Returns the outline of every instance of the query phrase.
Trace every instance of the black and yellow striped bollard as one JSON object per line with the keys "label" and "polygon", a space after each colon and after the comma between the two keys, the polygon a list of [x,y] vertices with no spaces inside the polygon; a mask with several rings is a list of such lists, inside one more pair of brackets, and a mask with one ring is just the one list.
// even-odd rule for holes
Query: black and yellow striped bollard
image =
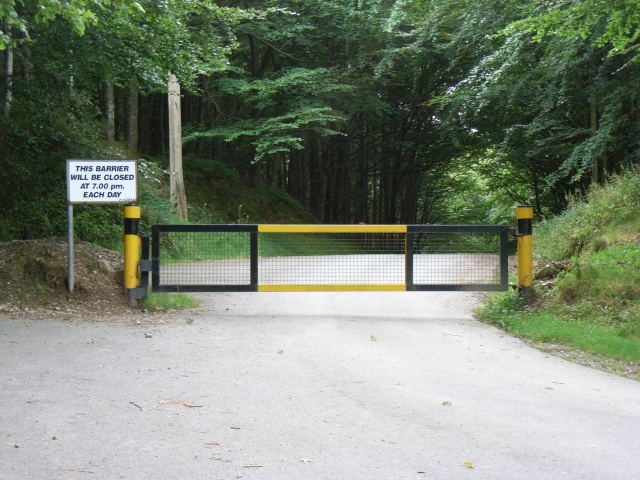
{"label": "black and yellow striped bollard", "polygon": [[124,287],[131,306],[135,306],[137,300],[132,297],[131,292],[138,287],[139,283],[138,273],[140,244],[139,227],[141,212],[140,206],[136,205],[128,205],[124,207]]}
{"label": "black and yellow striped bollard", "polygon": [[529,206],[517,206],[517,235],[518,257],[518,289],[521,295],[526,296],[532,292],[533,284],[533,275],[532,234],[533,212],[533,207]]}

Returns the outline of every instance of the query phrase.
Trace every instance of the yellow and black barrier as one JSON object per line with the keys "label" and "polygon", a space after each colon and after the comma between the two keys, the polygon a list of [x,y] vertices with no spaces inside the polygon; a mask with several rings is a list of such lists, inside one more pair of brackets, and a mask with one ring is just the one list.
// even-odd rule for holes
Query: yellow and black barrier
{"label": "yellow and black barrier", "polygon": [[155,225],[152,231],[151,271],[153,291],[175,292],[238,291],[254,292],[309,291],[427,291],[432,290],[495,291],[508,289],[507,225],[214,225]]}
{"label": "yellow and black barrier", "polygon": [[139,230],[140,214],[141,208],[136,205],[129,205],[124,207],[124,286],[127,290],[132,289],[138,286],[138,268],[140,243]]}
{"label": "yellow and black barrier", "polygon": [[144,257],[148,256],[148,237],[140,236],[139,231],[139,227],[141,212],[140,206],[136,205],[126,205],[124,211],[124,286],[127,297],[131,305],[135,307],[136,301],[147,297],[148,287],[148,281],[144,282],[140,272],[141,258],[141,246],[143,247],[142,256]]}
{"label": "yellow and black barrier", "polygon": [[533,288],[533,258],[532,247],[533,213],[533,207],[529,206],[519,206],[517,209],[517,230],[518,252],[518,288],[521,294],[527,294]]}

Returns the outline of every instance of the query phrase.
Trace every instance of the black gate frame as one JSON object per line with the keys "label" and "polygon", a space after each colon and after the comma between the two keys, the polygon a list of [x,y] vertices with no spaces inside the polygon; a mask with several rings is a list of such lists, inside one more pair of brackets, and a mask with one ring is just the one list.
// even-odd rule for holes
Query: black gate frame
{"label": "black gate frame", "polygon": [[[259,225],[255,224],[227,225],[215,225],[156,225],[152,227],[151,264],[152,292],[258,292],[258,259]],[[505,225],[406,225],[405,258],[405,283],[406,291],[506,291],[508,287],[508,245],[509,227]],[[241,232],[250,234],[250,283],[243,285],[162,285],[160,274],[160,234],[170,232],[210,233],[215,232]],[[415,236],[421,233],[496,233],[500,235],[500,250],[499,254],[500,262],[500,283],[484,284],[415,284],[413,278],[414,270],[413,261],[415,241]]]}

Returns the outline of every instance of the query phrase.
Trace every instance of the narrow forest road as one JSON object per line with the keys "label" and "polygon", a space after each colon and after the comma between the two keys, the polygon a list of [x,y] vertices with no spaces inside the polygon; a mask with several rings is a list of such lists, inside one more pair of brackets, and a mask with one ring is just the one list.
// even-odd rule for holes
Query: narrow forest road
{"label": "narrow forest road", "polygon": [[469,293],[347,293],[201,294],[201,308],[169,317],[164,324],[138,326],[114,323],[66,322],[0,317],[0,477],[4,479],[432,479],[559,479],[628,480],[640,478],[640,383],[561,360],[538,351],[496,329],[473,320],[471,313],[479,297]]}

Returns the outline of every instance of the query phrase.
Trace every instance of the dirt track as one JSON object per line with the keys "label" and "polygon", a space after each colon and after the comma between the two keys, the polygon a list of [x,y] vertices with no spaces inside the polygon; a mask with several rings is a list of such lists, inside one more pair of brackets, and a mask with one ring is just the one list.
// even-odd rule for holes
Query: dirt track
{"label": "dirt track", "polygon": [[478,298],[464,293],[389,293],[203,294],[200,309],[176,315],[157,326],[0,318],[0,469],[2,478],[127,479],[475,479],[634,479],[640,477],[640,383],[550,357],[491,327],[472,320],[470,313]]}

